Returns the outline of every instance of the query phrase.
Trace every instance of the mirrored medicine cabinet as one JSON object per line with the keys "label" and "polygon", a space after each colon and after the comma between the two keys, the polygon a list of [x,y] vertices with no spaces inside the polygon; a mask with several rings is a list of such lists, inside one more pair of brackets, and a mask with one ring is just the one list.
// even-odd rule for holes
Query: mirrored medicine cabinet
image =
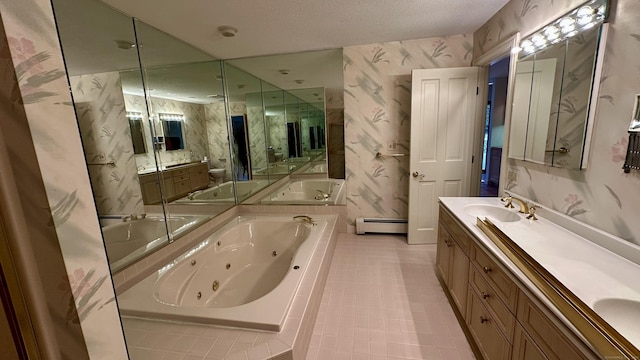
{"label": "mirrored medicine cabinet", "polygon": [[594,116],[595,98],[599,81],[598,60],[604,50],[603,42],[606,37],[606,26],[603,22],[607,12],[607,2],[603,0],[596,0],[584,4],[547,25],[521,41],[515,75],[508,157],[548,166],[570,169],[585,169],[592,123],[589,119]]}
{"label": "mirrored medicine cabinet", "polygon": [[[326,162],[326,148],[324,88],[283,90],[226,61],[219,60],[139,20],[126,15],[99,1],[52,0],[80,132],[111,270],[116,272],[181,236],[211,218],[265,190],[271,184],[312,162]],[[144,236],[133,239],[123,235],[132,233],[133,226],[144,227]]]}

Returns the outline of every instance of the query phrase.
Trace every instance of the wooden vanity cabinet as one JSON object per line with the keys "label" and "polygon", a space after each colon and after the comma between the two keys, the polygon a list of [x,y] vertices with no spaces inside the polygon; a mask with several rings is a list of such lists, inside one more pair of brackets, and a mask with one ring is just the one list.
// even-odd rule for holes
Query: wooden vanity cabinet
{"label": "wooden vanity cabinet", "polygon": [[513,280],[509,271],[490,255],[486,251],[483,245],[460,224],[445,208],[441,205],[437,246],[436,265],[446,292],[450,295],[452,305],[465,321],[462,325],[466,330],[477,356],[486,360],[582,360],[591,358],[579,350],[567,336],[570,330],[561,331],[550,318],[550,312],[542,312],[522,289],[522,285]]}
{"label": "wooden vanity cabinet", "polygon": [[[439,226],[438,241],[438,249],[436,263],[441,277],[447,286],[451,297],[464,317],[466,307],[468,286],[469,258],[464,249],[468,249],[470,239],[463,233],[449,231],[449,226],[444,224],[449,223],[441,221]],[[450,215],[440,212],[440,218],[444,219]],[[458,235],[452,235],[453,232]],[[453,221],[453,219],[448,220]]]}
{"label": "wooden vanity cabinet", "polygon": [[139,180],[142,192],[143,203],[148,205],[161,203],[163,194],[168,201],[172,201],[188,194],[188,193],[208,187],[209,182],[208,177],[207,163],[196,163],[194,164],[186,165],[171,169],[164,170],[161,175],[163,183],[162,194],[159,187],[158,175],[155,172],[147,174],[139,175]]}

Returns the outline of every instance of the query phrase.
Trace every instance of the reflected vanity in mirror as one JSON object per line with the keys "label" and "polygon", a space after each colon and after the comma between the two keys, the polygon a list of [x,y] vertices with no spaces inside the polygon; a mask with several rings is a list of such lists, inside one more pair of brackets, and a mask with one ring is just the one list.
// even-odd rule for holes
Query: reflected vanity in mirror
{"label": "reflected vanity in mirror", "polygon": [[514,159],[568,169],[580,169],[586,167],[590,137],[590,117],[594,116],[593,111],[599,78],[599,55],[603,51],[607,24],[603,23],[605,17],[607,4],[606,0],[597,0],[584,4],[521,41],[521,50],[516,67],[509,147],[509,157]]}

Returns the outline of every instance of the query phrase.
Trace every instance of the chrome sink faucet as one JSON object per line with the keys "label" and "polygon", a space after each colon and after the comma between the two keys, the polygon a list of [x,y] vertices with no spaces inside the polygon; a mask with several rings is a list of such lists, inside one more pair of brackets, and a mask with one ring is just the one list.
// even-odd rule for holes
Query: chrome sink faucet
{"label": "chrome sink faucet", "polygon": [[502,202],[506,202],[505,208],[514,208],[513,204],[511,203],[514,201],[518,202],[519,206],[520,207],[519,212],[525,214],[529,214],[529,207],[526,201],[517,197],[513,196],[505,191],[505,195],[501,200]]}

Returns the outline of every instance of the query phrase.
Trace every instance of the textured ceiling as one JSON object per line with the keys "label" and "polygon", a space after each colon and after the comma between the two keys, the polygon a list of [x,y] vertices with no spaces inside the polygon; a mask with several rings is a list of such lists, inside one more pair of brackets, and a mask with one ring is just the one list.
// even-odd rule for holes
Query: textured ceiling
{"label": "textured ceiling", "polygon": [[[267,0],[263,1],[233,0],[228,1],[196,0],[103,0],[108,4],[175,36],[221,59],[299,52],[313,50],[340,48],[345,46],[469,33],[475,31],[503,6],[508,0],[406,0],[400,1],[378,0]],[[225,38],[217,32],[217,27],[231,24],[240,31],[234,38]]]}

